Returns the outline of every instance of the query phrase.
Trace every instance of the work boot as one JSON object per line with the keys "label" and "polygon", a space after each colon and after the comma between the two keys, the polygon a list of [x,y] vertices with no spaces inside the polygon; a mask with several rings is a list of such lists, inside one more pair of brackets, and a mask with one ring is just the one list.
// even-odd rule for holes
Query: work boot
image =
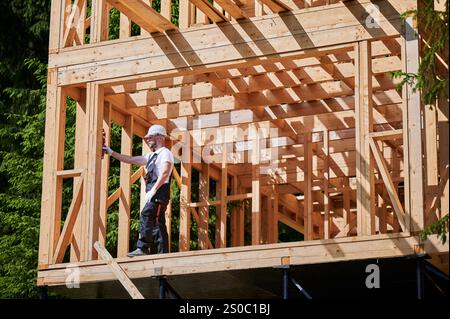
{"label": "work boot", "polygon": [[137,248],[137,249],[127,254],[128,257],[142,256],[149,255],[149,251],[148,250],[144,250],[140,248]]}

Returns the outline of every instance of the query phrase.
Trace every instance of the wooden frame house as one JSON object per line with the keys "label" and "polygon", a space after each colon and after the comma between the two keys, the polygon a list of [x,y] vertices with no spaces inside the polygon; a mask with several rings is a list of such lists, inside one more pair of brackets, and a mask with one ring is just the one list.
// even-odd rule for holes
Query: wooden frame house
{"label": "wooden frame house", "polygon": [[[176,11],[171,0],[161,0],[161,8],[153,9],[149,0],[52,0],[51,11],[43,183],[38,272],[38,286],[61,286],[67,282],[67,264],[78,266],[80,284],[116,280],[117,271],[132,279],[156,276],[179,276],[238,270],[427,254],[448,267],[448,245],[444,245],[434,236],[423,242],[417,236],[425,227],[448,213],[449,196],[448,173],[448,102],[443,100],[429,106],[422,105],[420,93],[407,84],[398,89],[399,80],[390,75],[395,71],[417,73],[422,40],[413,17],[402,18],[401,14],[420,5],[416,0],[343,1],[321,0],[180,0]],[[144,194],[143,169],[133,171],[130,164],[120,163],[120,188],[108,190],[109,155],[102,156],[102,129],[108,142],[112,122],[122,127],[120,153],[131,154],[134,136],[142,138],[151,124],[163,124],[170,134],[170,145],[181,165],[173,174],[180,189],[179,238],[170,238],[179,244],[179,251],[131,259],[125,256],[130,249],[130,208],[132,184],[140,182]],[[101,258],[93,244],[105,245],[108,209],[115,201],[119,202],[117,257],[109,261]],[[67,98],[76,101],[75,156],[73,168],[64,165]],[[281,223],[304,235],[304,241],[280,243],[278,229]],[[73,199],[68,212],[62,212],[62,187],[64,179],[73,179]],[[110,40],[111,10],[120,11],[119,38]],[[198,250],[190,251],[192,220],[197,224]],[[216,207],[217,221],[214,231],[208,228],[210,206]],[[199,172],[199,190],[193,190],[191,183],[193,169]],[[140,27],[140,34],[130,34],[133,22]],[[166,210],[167,225],[171,227],[171,209]],[[200,195],[194,203],[190,194],[195,191]],[[209,196],[214,184],[216,197]],[[64,259],[70,248],[70,260]]]}

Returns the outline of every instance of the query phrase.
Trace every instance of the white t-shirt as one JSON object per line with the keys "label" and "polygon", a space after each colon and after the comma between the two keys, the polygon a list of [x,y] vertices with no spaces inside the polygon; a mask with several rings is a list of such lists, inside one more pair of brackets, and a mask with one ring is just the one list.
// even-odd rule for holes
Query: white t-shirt
{"label": "white t-shirt", "polygon": [[[165,147],[161,147],[155,152],[158,154],[155,162],[156,170],[156,176],[159,176],[159,173],[163,163],[168,162],[171,164],[171,168],[170,173],[172,171],[174,163],[174,159],[173,155],[169,149]],[[153,155],[153,152],[151,152],[144,155],[144,156],[147,162],[148,162],[149,158]],[[164,182],[164,183],[168,183],[170,178],[170,174],[167,178]]]}

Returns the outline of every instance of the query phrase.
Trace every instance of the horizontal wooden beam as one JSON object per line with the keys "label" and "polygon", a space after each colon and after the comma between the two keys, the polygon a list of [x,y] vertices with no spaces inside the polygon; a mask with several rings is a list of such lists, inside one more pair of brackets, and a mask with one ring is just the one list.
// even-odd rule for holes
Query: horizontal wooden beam
{"label": "horizontal wooden beam", "polygon": [[[189,203],[188,204],[189,207],[194,207],[213,206],[218,206],[222,204],[221,200],[216,200],[214,201],[197,202]],[[233,201],[247,199],[252,197],[252,193],[246,193],[244,194],[235,194],[226,196],[226,200],[229,201]]]}
{"label": "horizontal wooden beam", "polygon": [[[165,275],[171,276],[228,270],[251,269],[282,266],[283,257],[289,257],[290,265],[304,265],[321,263],[379,258],[389,258],[414,255],[416,246],[421,245],[427,254],[448,252],[448,245],[442,243],[436,235],[429,236],[428,240],[423,242],[417,237],[411,237],[408,233],[391,234],[332,239],[328,240],[316,240],[305,242],[282,243],[184,252],[154,255],[131,259],[127,258],[117,259],[118,264],[123,268],[127,269],[127,274],[131,279]],[[90,262],[78,263],[81,283],[116,280],[114,273],[105,262],[100,260]],[[38,272],[37,284],[50,286],[65,285],[67,276],[66,268],[67,264],[60,264]]]}
{"label": "horizontal wooden beam", "polygon": [[254,65],[266,61],[292,58],[307,53],[318,53],[326,47],[364,40],[372,40],[399,36],[402,31],[403,21],[399,14],[415,7],[416,0],[383,0],[377,2],[381,15],[378,28],[368,28],[365,23],[367,6],[372,6],[372,1],[360,0],[351,3],[330,6],[327,10],[314,8],[306,12],[297,10],[288,15],[268,15],[234,22],[204,26],[194,30],[176,31],[164,34],[156,34],[150,38],[118,40],[76,49],[77,54],[73,53],[74,49],[68,48],[49,56],[49,67],[58,67],[58,85],[65,85],[100,80],[110,83],[112,78],[119,82],[159,78],[187,74],[198,74],[228,68],[232,66]]}
{"label": "horizontal wooden beam", "polygon": [[369,133],[369,137],[370,137],[377,140],[385,140],[402,139],[403,137],[403,130],[401,129],[397,129],[395,130],[381,131],[377,132],[373,132]]}
{"label": "horizontal wooden beam", "polygon": [[[324,64],[319,56],[310,58],[298,59],[293,59],[279,63],[264,64],[253,67],[241,69],[241,68],[228,69],[225,71],[211,72],[199,74],[179,76],[148,81],[141,81],[134,83],[122,83],[105,88],[105,95],[137,92],[145,90],[151,90],[176,86],[184,86],[204,82],[211,83],[213,80],[216,86],[219,80],[229,79],[235,82],[244,77],[256,76],[270,73],[276,73],[293,70],[306,67],[319,67]],[[383,67],[393,64],[392,61],[387,60],[395,57],[400,54],[400,38],[391,38],[372,42],[373,73],[383,73]],[[345,64],[352,63],[354,56],[353,51],[354,45],[348,45],[345,52],[342,47],[338,47],[336,51],[322,51],[322,54],[327,55],[333,63]],[[245,83],[250,82],[244,79]]]}
{"label": "horizontal wooden beam", "polygon": [[71,169],[73,170],[69,170],[57,171],[56,174],[57,176],[63,178],[63,179],[68,178],[79,177],[83,173],[83,169]]}

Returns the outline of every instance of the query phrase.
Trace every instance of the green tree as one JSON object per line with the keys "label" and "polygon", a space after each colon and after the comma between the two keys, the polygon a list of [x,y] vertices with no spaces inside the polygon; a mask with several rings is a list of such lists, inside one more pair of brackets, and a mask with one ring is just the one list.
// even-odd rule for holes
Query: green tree
{"label": "green tree", "polygon": [[[445,11],[434,11],[435,0],[422,0],[421,5],[418,10],[409,11],[403,14],[404,18],[411,16],[418,20],[421,37],[425,40],[421,48],[421,57],[417,74],[400,72],[394,72],[393,76],[401,79],[400,87],[406,84],[412,85],[414,91],[420,91],[422,100],[425,105],[435,104],[440,98],[448,99],[448,86],[449,82],[448,73],[448,69],[443,68],[439,60],[443,60],[448,66],[448,57],[449,47],[448,0],[441,0],[437,2],[444,3]],[[442,212],[446,215],[425,229],[421,232],[421,237],[424,241],[429,234],[437,234],[445,244],[447,238],[449,219],[449,212]]]}
{"label": "green tree", "polygon": [[37,258],[42,167],[43,139],[43,125],[45,117],[45,86],[50,0],[14,0],[0,2],[0,11],[2,22],[0,36],[0,201],[0,297],[5,298],[11,297],[18,298],[35,297]]}

